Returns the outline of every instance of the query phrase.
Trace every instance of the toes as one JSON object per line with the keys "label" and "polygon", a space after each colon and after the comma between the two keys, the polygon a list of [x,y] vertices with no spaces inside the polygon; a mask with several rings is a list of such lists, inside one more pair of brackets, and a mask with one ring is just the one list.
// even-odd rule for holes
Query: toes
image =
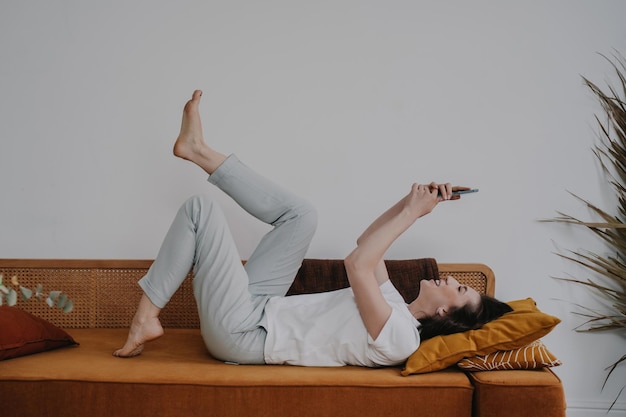
{"label": "toes", "polygon": [[202,95],[202,91],[200,90],[195,90],[192,96],[192,102],[199,102],[200,99]]}
{"label": "toes", "polygon": [[129,358],[140,355],[143,349],[143,345],[140,345],[127,354],[123,353],[124,349],[123,348],[113,352],[113,356],[119,357],[122,358]]}

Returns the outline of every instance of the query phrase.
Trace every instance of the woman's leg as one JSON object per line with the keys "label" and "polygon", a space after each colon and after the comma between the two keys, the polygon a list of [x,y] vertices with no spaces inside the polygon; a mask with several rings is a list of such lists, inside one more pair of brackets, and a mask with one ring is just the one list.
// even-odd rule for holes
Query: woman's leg
{"label": "woman's leg", "polygon": [[308,202],[261,176],[239,161],[236,156],[230,155],[215,173],[209,177],[209,181],[217,186],[231,197],[246,211],[263,222],[272,225],[273,229],[264,236],[246,263],[245,268],[248,274],[250,285],[250,293],[257,295],[275,295],[284,296],[291,285],[304,257],[317,226],[317,216],[315,208]]}
{"label": "woman's leg", "polygon": [[[209,181],[227,194],[245,210],[258,219],[273,226],[272,230],[265,235],[245,265],[246,289],[242,288],[241,262],[238,254],[227,262],[219,262],[224,267],[235,266],[236,270],[221,271],[218,275],[223,283],[225,276],[230,276],[228,285],[233,286],[227,290],[215,291],[213,275],[214,255],[206,254],[201,245],[208,240],[199,238],[194,271],[194,292],[198,306],[203,336],[207,346],[215,357],[244,363],[263,363],[263,352],[265,331],[261,326],[265,303],[269,296],[286,294],[300,266],[315,230],[317,219],[316,211],[311,204],[278,186],[252,170],[232,155],[228,157],[214,152],[204,142],[201,136],[195,135],[193,141],[183,141],[180,136],[175,149],[175,153],[196,163],[209,174]],[[186,114],[187,119],[197,121],[197,127],[193,132],[201,132],[196,103]],[[192,103],[201,97],[195,93]],[[190,142],[196,150],[190,152]]]}
{"label": "woman's leg", "polygon": [[178,213],[165,239],[161,250],[149,272],[140,283],[145,292],[133,321],[126,345],[113,354],[117,356],[133,356],[140,353],[144,343],[161,335],[163,331],[158,320],[158,314],[185,278],[190,268],[194,265],[194,288],[205,340],[210,351],[218,357],[224,358],[237,348],[246,357],[262,361],[262,343],[265,333],[259,328],[265,297],[250,297],[250,293],[258,295],[285,295],[300,265],[315,229],[316,221],[315,210],[305,201],[283,190],[258,175],[241,163],[233,156],[228,158],[208,147],[204,142],[198,108],[201,93],[196,91],[185,107],[181,131],[174,148],[175,155],[193,162],[210,174],[210,180],[233,198],[245,209],[260,220],[275,226],[262,240],[246,265],[250,276],[250,281],[240,262],[239,256],[221,211],[211,200],[196,197],[188,201]]}
{"label": "woman's leg", "polygon": [[[162,286],[167,284],[168,288],[160,288],[161,292],[154,291],[149,295],[145,292],[141,299],[133,319],[127,340],[122,348],[114,352],[115,356],[126,357],[135,356],[141,353],[144,344],[159,337],[164,333],[158,318],[161,309],[182,282],[190,270],[195,252],[195,247],[183,247],[176,244],[182,232],[189,229],[184,215],[185,211],[184,206],[178,213],[154,263],[150,270],[164,271],[166,267],[171,265],[175,271],[165,273],[169,280],[162,279]],[[201,120],[198,109],[201,95],[201,91],[195,91],[190,101],[185,105],[180,132],[174,146],[174,154],[178,157],[189,160],[202,168],[207,174],[212,174],[225,160],[226,156],[208,147],[203,140]],[[168,248],[179,248],[178,256],[174,256],[174,252],[170,253]],[[147,286],[159,284],[148,284],[160,280],[145,280],[143,284]],[[172,258],[177,259],[170,264]]]}
{"label": "woman's leg", "polygon": [[[315,230],[317,222],[316,212],[312,205],[252,171],[233,156],[229,157],[210,148],[204,141],[199,111],[201,92],[197,90],[185,107],[181,132],[174,147],[174,155],[189,160],[197,165],[210,175],[209,180],[234,199],[241,207],[260,220],[275,226],[262,240],[248,260],[245,267],[249,276],[251,293],[266,295],[285,295],[289,288],[299,268]],[[221,170],[214,174],[219,166]]]}
{"label": "woman's leg", "polygon": [[[143,323],[151,323],[142,318],[151,318],[153,324],[158,322],[158,314],[181,285],[192,267],[194,272],[193,286],[199,313],[202,333],[208,349],[216,358],[232,360],[229,352],[238,346],[239,333],[252,328],[260,322],[261,312],[255,314],[257,307],[248,290],[248,279],[222,210],[210,196],[196,196],[187,200],[178,211],[155,260],[148,272],[139,282],[144,294],[135,318],[129,334],[128,344],[114,354],[118,356],[133,356],[141,353],[141,347],[147,340],[137,343],[135,334],[143,335]],[[258,353],[255,358],[263,362],[262,342]],[[249,323],[256,317],[256,322]]]}

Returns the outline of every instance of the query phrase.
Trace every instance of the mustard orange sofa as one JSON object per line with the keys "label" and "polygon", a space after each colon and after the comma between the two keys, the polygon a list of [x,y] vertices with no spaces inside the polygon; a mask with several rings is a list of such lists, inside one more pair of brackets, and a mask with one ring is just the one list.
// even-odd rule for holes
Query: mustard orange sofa
{"label": "mustard orange sofa", "polygon": [[[519,417],[524,416],[565,417],[565,404],[562,383],[550,369],[465,372],[454,366],[435,372],[403,376],[400,368],[367,369],[358,367],[316,368],[259,365],[253,366],[228,364],[213,359],[206,350],[201,338],[191,283],[191,274],[162,313],[161,320],[166,332],[163,337],[147,345],[142,355],[131,359],[114,358],[111,353],[123,344],[141,292],[137,284],[152,262],[147,260],[58,260],[0,259],[0,272],[6,280],[15,275],[23,287],[34,288],[41,283],[45,289],[65,291],[74,302],[73,312],[65,313],[36,300],[20,301],[16,307],[57,326],[70,335],[79,344],[0,361],[0,405],[3,417],[46,416],[117,416],[269,416],[356,416]],[[393,281],[407,300],[415,298],[419,279],[451,275],[481,292],[493,295],[495,282],[492,271],[483,264],[438,264],[432,259],[386,261]],[[342,260],[306,259],[289,294],[330,290],[348,285]]]}

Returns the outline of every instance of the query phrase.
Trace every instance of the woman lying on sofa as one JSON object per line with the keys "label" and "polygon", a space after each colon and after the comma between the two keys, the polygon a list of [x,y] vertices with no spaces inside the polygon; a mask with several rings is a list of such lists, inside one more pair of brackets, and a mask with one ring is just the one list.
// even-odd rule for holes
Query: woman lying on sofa
{"label": "woman lying on sofa", "polygon": [[419,347],[420,339],[477,328],[510,310],[506,304],[480,294],[450,277],[443,280],[421,281],[419,296],[407,305],[389,279],[383,257],[390,245],[419,218],[431,212],[440,201],[453,200],[452,191],[466,189],[445,184],[414,184],[408,194],[373,222],[357,240],[357,247],[344,259],[350,288],[324,293],[284,297],[300,267],[318,222],[316,212],[310,203],[260,176],[232,155],[227,156],[212,149],[204,142],[199,111],[201,92],[196,90],[184,109],[181,130],[174,147],[174,154],[199,166],[209,175],[209,181],[227,194],[250,214],[273,227],[262,239],[246,263],[242,264],[223,212],[209,195],[192,197],[179,210],[148,273],[138,282],[144,291],[131,325],[126,343],[113,354],[119,357],[132,357],[140,354],[145,343],[161,336],[164,332],[157,316],[193,267],[193,288],[199,312],[202,336],[210,353],[220,360],[245,364],[287,364],[309,366],[331,366],[354,365],[372,367],[400,365]]}

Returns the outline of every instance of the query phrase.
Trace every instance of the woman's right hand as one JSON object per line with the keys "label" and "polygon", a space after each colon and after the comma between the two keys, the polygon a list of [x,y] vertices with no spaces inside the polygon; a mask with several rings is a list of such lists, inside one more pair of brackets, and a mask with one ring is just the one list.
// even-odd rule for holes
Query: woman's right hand
{"label": "woman's right hand", "polygon": [[413,183],[410,193],[407,196],[405,202],[405,206],[411,215],[416,219],[430,213],[442,198],[438,196],[439,192],[443,188],[444,193],[446,193],[446,185],[440,186],[434,183],[428,184],[429,185]]}
{"label": "woman's right hand", "polygon": [[432,182],[427,185],[414,183],[408,196],[406,201],[409,211],[414,215],[416,219],[430,213],[439,202],[450,200],[458,200],[460,196],[453,196],[452,191],[466,190],[470,187],[458,186],[453,186],[449,183],[440,183]]}

